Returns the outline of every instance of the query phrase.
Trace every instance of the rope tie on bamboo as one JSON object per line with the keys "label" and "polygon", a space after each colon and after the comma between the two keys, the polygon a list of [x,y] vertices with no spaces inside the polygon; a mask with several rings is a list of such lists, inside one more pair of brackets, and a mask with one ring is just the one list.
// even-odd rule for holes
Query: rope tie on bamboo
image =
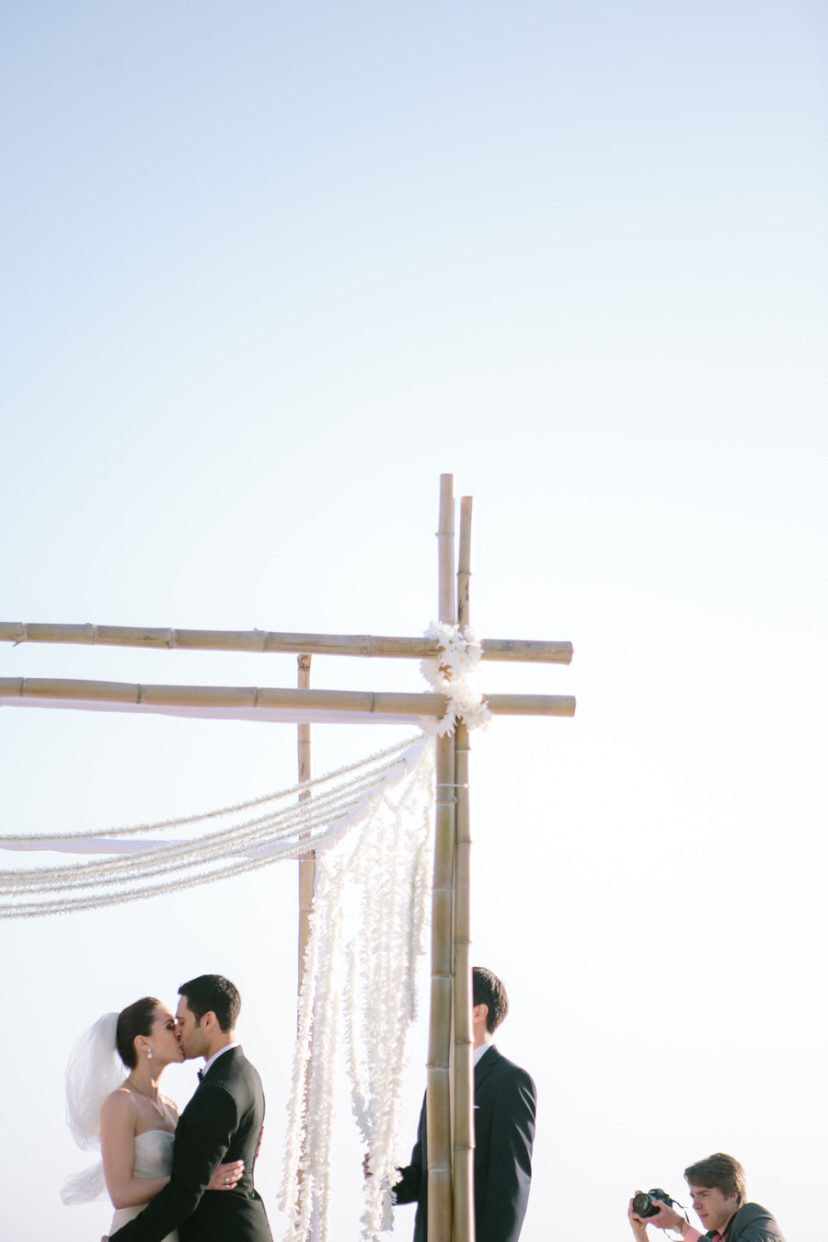
{"label": "rope tie on bamboo", "polygon": [[28,641],[28,628],[26,623],[18,623],[19,635],[13,642],[13,646],[17,646],[21,643]]}
{"label": "rope tie on bamboo", "polygon": [[452,735],[458,722],[462,722],[470,729],[487,726],[491,717],[486,699],[479,687],[477,675],[482,654],[482,640],[471,628],[432,621],[424,636],[438,645],[437,655],[421,661],[421,673],[435,692],[445,695],[448,700],[445,713],[432,728],[438,736]]}

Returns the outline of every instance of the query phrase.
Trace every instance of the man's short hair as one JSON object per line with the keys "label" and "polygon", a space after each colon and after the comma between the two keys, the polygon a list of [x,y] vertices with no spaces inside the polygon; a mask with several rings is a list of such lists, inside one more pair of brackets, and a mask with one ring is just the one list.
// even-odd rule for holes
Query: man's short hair
{"label": "man's short hair", "polygon": [[493,972],[485,968],[473,967],[472,972],[473,1007],[485,1003],[488,1007],[486,1022],[487,1029],[490,1034],[499,1026],[508,1014],[509,1005],[507,993],[503,984]]}
{"label": "man's short hair", "polygon": [[683,1173],[688,1184],[710,1189],[718,1188],[727,1199],[735,1196],[740,1207],[746,1200],[746,1179],[744,1170],[740,1163],[731,1156],[723,1153],[714,1154],[688,1167]]}
{"label": "man's short hair", "polygon": [[219,975],[203,975],[179,986],[179,994],[185,999],[190,1010],[195,1016],[198,1024],[207,1012],[215,1013],[220,1029],[226,1033],[234,1029],[241,1009],[241,1000],[238,990],[228,979]]}

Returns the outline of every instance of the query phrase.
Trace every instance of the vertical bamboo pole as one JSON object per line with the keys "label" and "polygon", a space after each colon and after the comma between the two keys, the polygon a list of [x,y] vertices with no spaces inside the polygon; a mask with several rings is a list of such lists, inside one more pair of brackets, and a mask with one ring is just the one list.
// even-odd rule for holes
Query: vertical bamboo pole
{"label": "vertical bamboo pole", "polygon": [[[313,909],[315,886],[315,852],[311,851],[299,859],[298,887],[299,891],[297,1026],[299,1021],[298,999],[301,995],[305,971],[305,960]],[[298,723],[297,729],[298,782],[302,784],[311,781],[311,727],[309,723]],[[297,685],[299,689],[310,689],[311,654],[304,653],[297,656]],[[314,1033],[311,1029],[311,1055],[306,1065],[304,1083],[304,1096],[306,1108],[309,1099]],[[311,798],[311,789],[300,789],[299,802],[305,802]],[[306,1150],[306,1132],[303,1127],[302,1144],[304,1157]],[[301,1187],[302,1181],[302,1160],[299,1161],[298,1180]]]}
{"label": "vertical bamboo pole", "polygon": [[[315,854],[311,852],[299,859],[299,921],[298,944],[298,988],[300,993],[304,977],[305,954],[309,933],[310,916],[312,912],[315,883]],[[311,745],[310,724],[298,724],[298,779],[301,784],[311,780]],[[298,689],[309,689],[310,682],[311,654],[300,654],[297,659],[298,669]],[[299,798],[300,802],[308,800],[312,794],[308,788],[300,791]]]}
{"label": "vertical bamboo pole", "polygon": [[[431,1012],[427,1071],[428,1242],[452,1242],[451,1127],[451,1098],[450,1063],[452,1008],[454,844],[455,840],[454,739],[449,736],[437,740],[436,780],[437,784],[434,862],[432,896]],[[438,544],[439,621],[453,623],[455,618],[453,477],[441,475]]]}
{"label": "vertical bamboo pole", "polygon": [[[454,954],[454,1143],[452,1168],[453,1180],[454,1242],[475,1242],[474,1198],[473,1194],[474,1164],[473,1031],[472,1026],[470,876],[471,850],[469,795],[469,733],[466,725],[458,721],[455,733],[456,828]],[[458,624],[462,627],[469,625],[469,600],[472,497],[464,497],[461,501],[458,571]]]}

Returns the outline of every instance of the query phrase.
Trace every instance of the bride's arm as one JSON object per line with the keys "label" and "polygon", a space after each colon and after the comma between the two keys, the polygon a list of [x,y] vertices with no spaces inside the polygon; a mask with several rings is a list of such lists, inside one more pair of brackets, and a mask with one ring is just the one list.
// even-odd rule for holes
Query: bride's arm
{"label": "bride's arm", "polygon": [[[154,1198],[169,1181],[170,1177],[138,1178],[134,1177],[134,1151],[137,1108],[129,1092],[118,1090],[106,1098],[101,1113],[101,1147],[104,1173],[108,1191],[114,1207],[142,1206]],[[206,1189],[224,1192],[235,1189],[244,1172],[244,1161],[235,1161],[220,1164]],[[165,1098],[165,1102],[177,1119],[177,1110],[172,1102]]]}
{"label": "bride's arm", "polygon": [[128,1092],[119,1090],[110,1094],[105,1101],[101,1113],[101,1149],[105,1179],[111,1201],[116,1208],[144,1205],[154,1198],[169,1181],[168,1177],[147,1179],[134,1177],[136,1106]]}

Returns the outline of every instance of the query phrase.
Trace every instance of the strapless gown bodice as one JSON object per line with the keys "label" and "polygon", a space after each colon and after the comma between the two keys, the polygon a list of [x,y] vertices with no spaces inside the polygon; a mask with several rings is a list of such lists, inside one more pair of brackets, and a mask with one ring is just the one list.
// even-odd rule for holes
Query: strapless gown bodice
{"label": "strapless gown bodice", "polygon": [[[163,1130],[150,1130],[135,1136],[134,1145],[135,1152],[134,1173],[135,1178],[150,1179],[169,1176],[172,1166],[174,1133]],[[116,1209],[110,1229],[111,1234],[138,1215],[145,1205]],[[178,1242],[178,1232],[172,1232],[162,1242]]]}

